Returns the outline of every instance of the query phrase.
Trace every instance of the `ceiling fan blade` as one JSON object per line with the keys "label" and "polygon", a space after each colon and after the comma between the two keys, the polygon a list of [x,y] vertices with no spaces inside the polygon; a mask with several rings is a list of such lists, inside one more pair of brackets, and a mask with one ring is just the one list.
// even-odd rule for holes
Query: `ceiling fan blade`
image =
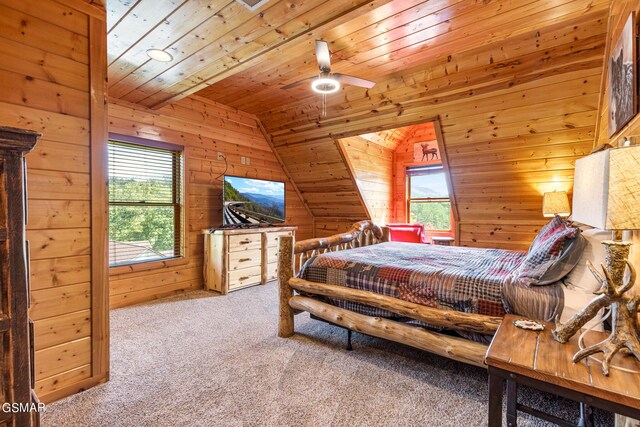
{"label": "ceiling fan blade", "polygon": [[299,86],[306,83],[309,83],[317,78],[316,76],[312,77],[295,82],[282,87],[281,88],[281,89],[286,90]]}
{"label": "ceiling fan blade", "polygon": [[321,71],[326,72],[330,72],[331,67],[330,58],[330,54],[327,41],[322,40],[315,40],[315,51],[317,59],[318,65]]}
{"label": "ceiling fan blade", "polygon": [[368,88],[372,88],[376,83],[372,81],[353,76],[339,73],[334,73],[332,76],[337,80],[343,83],[356,86]]}

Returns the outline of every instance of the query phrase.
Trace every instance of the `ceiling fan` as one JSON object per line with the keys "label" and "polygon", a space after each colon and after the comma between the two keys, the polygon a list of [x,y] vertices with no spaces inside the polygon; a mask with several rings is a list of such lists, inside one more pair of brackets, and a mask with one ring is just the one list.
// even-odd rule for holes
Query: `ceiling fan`
{"label": "ceiling fan", "polygon": [[331,73],[331,68],[329,47],[327,42],[323,40],[315,40],[315,53],[320,71],[319,75],[298,81],[282,87],[283,90],[287,90],[309,82],[313,91],[324,95],[334,93],[340,89],[341,83],[360,87],[369,88],[374,86],[376,82],[349,75],[337,73]]}

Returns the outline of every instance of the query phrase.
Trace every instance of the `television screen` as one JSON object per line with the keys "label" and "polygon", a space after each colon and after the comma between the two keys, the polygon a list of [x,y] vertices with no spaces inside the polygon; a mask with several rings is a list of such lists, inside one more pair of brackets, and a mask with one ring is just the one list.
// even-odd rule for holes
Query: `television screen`
{"label": "television screen", "polygon": [[230,176],[224,176],[223,205],[223,225],[227,226],[234,225],[269,224],[285,222],[285,183],[281,182]]}

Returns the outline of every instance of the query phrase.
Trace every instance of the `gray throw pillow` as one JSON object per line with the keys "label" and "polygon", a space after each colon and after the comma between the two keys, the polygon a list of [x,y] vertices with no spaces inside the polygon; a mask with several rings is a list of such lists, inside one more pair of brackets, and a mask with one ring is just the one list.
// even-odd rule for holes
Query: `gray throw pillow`
{"label": "gray throw pillow", "polygon": [[543,275],[535,285],[545,285],[552,284],[560,280],[570,273],[580,260],[585,248],[587,244],[586,240],[579,231],[578,234],[573,238],[567,240],[560,255],[556,261]]}

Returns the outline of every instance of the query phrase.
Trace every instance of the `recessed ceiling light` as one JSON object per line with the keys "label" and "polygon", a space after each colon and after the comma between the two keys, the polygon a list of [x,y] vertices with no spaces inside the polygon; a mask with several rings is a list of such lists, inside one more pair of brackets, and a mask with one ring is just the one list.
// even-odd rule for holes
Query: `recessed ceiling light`
{"label": "recessed ceiling light", "polygon": [[328,94],[337,92],[340,88],[340,84],[338,80],[332,78],[326,77],[318,78],[312,81],[311,86],[312,90],[318,93],[324,94]]}
{"label": "recessed ceiling light", "polygon": [[158,49],[148,49],[146,52],[148,56],[152,59],[162,62],[168,62],[173,60],[173,56],[171,54],[164,50]]}

